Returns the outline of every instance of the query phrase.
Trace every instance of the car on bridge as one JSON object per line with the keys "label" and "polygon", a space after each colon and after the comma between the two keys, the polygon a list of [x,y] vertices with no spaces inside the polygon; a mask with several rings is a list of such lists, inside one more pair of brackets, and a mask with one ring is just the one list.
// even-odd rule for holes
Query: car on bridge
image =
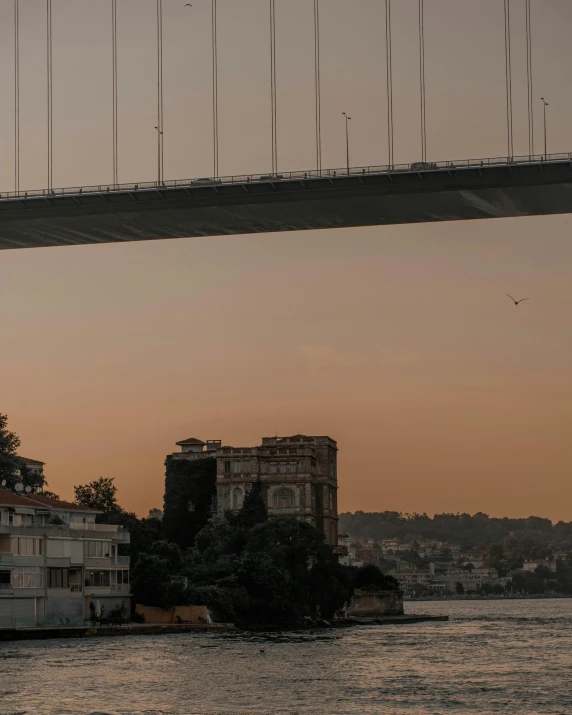
{"label": "car on bridge", "polygon": [[190,185],[199,186],[204,186],[222,183],[220,179],[216,179],[204,177],[192,181]]}
{"label": "car on bridge", "polygon": [[433,162],[418,161],[411,164],[410,169],[414,171],[427,170],[433,170],[438,168],[437,163]]}

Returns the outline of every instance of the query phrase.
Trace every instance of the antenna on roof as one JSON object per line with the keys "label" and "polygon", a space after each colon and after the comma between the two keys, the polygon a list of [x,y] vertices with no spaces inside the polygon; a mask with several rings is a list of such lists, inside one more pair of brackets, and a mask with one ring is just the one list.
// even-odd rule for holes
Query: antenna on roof
{"label": "antenna on roof", "polygon": [[15,490],[18,492],[19,492],[23,491],[24,487],[25,486],[21,483],[17,483],[15,486]]}
{"label": "antenna on roof", "polygon": [[25,490],[26,493],[30,493],[32,491],[32,487],[28,486],[27,487],[26,485]]}
{"label": "antenna on roof", "polygon": [[6,486],[7,482],[6,478],[5,480],[4,478],[1,483],[1,486],[4,487]]}

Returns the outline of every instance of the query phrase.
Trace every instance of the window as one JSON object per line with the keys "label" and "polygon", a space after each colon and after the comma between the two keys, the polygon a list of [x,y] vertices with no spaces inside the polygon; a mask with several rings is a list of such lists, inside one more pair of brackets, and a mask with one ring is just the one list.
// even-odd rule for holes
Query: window
{"label": "window", "polygon": [[88,587],[97,588],[110,587],[110,571],[86,571],[85,586]]}
{"label": "window", "polygon": [[65,568],[48,568],[48,588],[69,588],[69,569]]}
{"label": "window", "polygon": [[273,504],[274,508],[278,508],[282,509],[287,508],[291,508],[295,506],[295,495],[293,489],[283,488],[274,492],[273,499]]}
{"label": "window", "polygon": [[125,584],[129,584],[129,571],[127,570],[120,570],[116,572],[117,579],[117,583],[118,585]]}
{"label": "window", "polygon": [[85,557],[90,558],[110,558],[110,543],[102,541],[85,541],[84,544],[84,553]]}
{"label": "window", "polygon": [[225,461],[224,464],[224,474],[226,475],[230,475],[231,471],[231,462],[229,461]]}
{"label": "window", "polygon": [[42,556],[42,540],[33,538],[15,538],[14,553],[20,556]]}
{"label": "window", "polygon": [[3,571],[0,571],[0,590],[10,589],[11,583],[11,572],[7,570]]}
{"label": "window", "polygon": [[241,508],[243,503],[243,494],[242,489],[237,487],[233,491],[233,509],[237,510]]}
{"label": "window", "polygon": [[275,474],[277,473],[278,465],[275,463],[273,463],[269,465],[269,470],[268,470],[270,474]]}
{"label": "window", "polygon": [[17,567],[12,572],[12,584],[13,588],[43,588],[42,569],[39,567]]}

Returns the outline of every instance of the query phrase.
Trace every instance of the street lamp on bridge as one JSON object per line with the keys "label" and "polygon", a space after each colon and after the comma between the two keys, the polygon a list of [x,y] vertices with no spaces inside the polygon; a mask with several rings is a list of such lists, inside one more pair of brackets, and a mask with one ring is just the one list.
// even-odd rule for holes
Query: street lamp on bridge
{"label": "street lamp on bridge", "polygon": [[541,100],[543,102],[544,122],[544,154],[545,162],[547,159],[547,113],[546,108],[550,105],[546,101],[544,97],[542,97]]}
{"label": "street lamp on bridge", "polygon": [[345,113],[347,112],[342,112],[345,118],[346,138],[346,156],[347,174],[350,175],[350,167],[349,146],[349,121],[352,119]]}
{"label": "street lamp on bridge", "polygon": [[162,159],[161,145],[163,133],[158,126],[153,127],[156,129],[158,133],[157,138],[158,136],[158,186],[160,186],[162,182],[162,173],[161,169],[162,167],[162,163],[161,159]]}

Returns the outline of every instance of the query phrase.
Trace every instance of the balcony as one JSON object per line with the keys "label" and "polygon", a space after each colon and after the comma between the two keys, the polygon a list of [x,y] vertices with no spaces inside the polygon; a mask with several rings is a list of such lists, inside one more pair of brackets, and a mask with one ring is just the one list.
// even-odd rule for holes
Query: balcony
{"label": "balcony", "polygon": [[92,525],[85,529],[89,525],[82,524],[72,528],[68,525],[62,525],[46,524],[42,525],[36,524],[26,526],[10,524],[5,524],[3,521],[0,525],[0,535],[32,536],[41,537],[46,535],[51,536],[63,536],[80,539],[92,539],[96,538],[94,532],[101,536],[105,535],[111,541],[128,544],[130,541],[130,532],[114,525]]}
{"label": "balcony", "polygon": [[14,555],[10,552],[1,552],[0,550],[0,565],[4,566],[5,565],[13,565],[14,561]]}
{"label": "balcony", "polygon": [[109,532],[116,532],[122,530],[121,526],[117,525],[106,524],[88,523],[84,523],[72,521],[69,525],[69,529],[76,531],[86,531]]}
{"label": "balcony", "polygon": [[130,563],[130,556],[117,556],[117,562],[116,560],[117,565],[119,565],[129,567]]}
{"label": "balcony", "polygon": [[86,585],[84,591],[86,595],[90,595],[95,597],[99,595],[100,596],[116,594],[123,594],[127,595],[130,594],[130,584],[111,584],[113,585],[101,586],[90,586]]}

